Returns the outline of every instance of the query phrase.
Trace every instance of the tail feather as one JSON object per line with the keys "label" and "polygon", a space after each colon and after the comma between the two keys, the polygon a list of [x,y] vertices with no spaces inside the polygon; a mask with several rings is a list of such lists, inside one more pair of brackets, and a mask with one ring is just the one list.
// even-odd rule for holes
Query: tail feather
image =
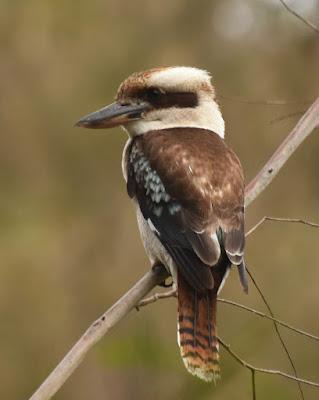
{"label": "tail feather", "polygon": [[180,347],[181,355],[187,370],[192,374],[206,381],[215,381],[220,377],[219,356],[219,345],[217,337],[216,322],[217,287],[200,292],[191,287],[180,273],[178,273],[178,342]]}

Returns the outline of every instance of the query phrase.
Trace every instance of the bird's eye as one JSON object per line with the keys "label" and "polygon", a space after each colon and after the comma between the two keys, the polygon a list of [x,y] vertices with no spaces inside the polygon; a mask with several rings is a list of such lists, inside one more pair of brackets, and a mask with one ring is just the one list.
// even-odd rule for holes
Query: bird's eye
{"label": "bird's eye", "polygon": [[159,88],[154,87],[150,87],[147,91],[147,97],[151,100],[155,100],[160,96],[164,94],[165,94],[165,92]]}

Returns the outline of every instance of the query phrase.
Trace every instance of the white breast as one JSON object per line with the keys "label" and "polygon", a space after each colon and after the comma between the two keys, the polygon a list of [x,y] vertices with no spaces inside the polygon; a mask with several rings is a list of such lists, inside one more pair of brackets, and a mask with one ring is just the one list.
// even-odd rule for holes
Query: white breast
{"label": "white breast", "polygon": [[[152,266],[159,262],[163,264],[167,268],[168,272],[172,275],[174,282],[176,282],[176,267],[171,257],[163,246],[160,241],[155,234],[156,230],[154,226],[150,220],[146,221],[143,216],[140,210],[138,203],[134,200],[136,211],[138,225],[143,245],[148,256],[150,260]],[[129,138],[125,145],[123,152],[122,159],[122,170],[125,181],[127,181],[127,166],[128,150],[131,143],[132,139]]]}
{"label": "white breast", "polygon": [[176,267],[171,257],[163,246],[160,241],[157,237],[155,233],[156,229],[155,228],[150,220],[146,221],[143,216],[140,210],[139,206],[135,201],[136,207],[136,212],[138,225],[143,245],[148,256],[150,260],[152,266],[158,263],[162,263],[168,271],[172,276],[175,283],[177,278]]}

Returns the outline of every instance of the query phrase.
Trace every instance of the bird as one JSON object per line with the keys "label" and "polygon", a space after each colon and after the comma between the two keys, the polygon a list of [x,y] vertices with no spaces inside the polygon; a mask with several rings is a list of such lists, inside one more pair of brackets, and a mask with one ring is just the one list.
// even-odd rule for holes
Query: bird
{"label": "bird", "polygon": [[177,293],[177,335],[181,356],[186,368],[190,373],[207,382],[215,381],[220,378],[219,345],[216,324],[216,313],[217,297],[230,271],[232,265],[237,267],[242,288],[247,293],[248,286],[244,255],[245,238],[244,229],[245,210],[244,205],[244,174],[239,158],[224,141],[225,125],[210,74],[206,70],[184,66],[172,66],[155,68],[132,74],[121,83],[113,103],[83,117],[75,124],[80,127],[99,129],[121,126],[128,134],[122,157],[122,168],[128,195],[134,201],[140,235],[152,267],[163,265],[172,277]]}

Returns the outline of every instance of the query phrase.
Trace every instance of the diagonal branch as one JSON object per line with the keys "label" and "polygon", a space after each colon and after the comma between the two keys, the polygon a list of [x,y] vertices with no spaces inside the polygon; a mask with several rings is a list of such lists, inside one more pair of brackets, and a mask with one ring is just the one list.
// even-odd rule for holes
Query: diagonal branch
{"label": "diagonal branch", "polygon": [[[281,371],[268,369],[260,368],[255,367],[243,360],[236,354],[232,351],[229,345],[224,342],[219,337],[219,341],[226,350],[239,362],[245,367],[251,370],[252,378],[252,389],[253,399],[256,399],[255,373],[260,372],[270,374],[276,374],[295,381],[300,385],[302,383],[318,387],[319,383],[314,382],[303,379],[295,375],[293,376]],[[235,302],[230,300],[219,298],[218,301],[227,304],[240,308],[253,313],[259,316],[266,318],[295,332],[315,340],[319,340],[319,336],[312,335],[275,318],[259,311]],[[138,307],[146,306],[155,302],[159,300],[169,298],[176,297],[176,289],[174,289],[161,293],[157,293],[139,302]],[[301,390],[302,396],[303,398],[303,394]],[[287,351],[286,346],[285,349]]]}
{"label": "diagonal branch", "polygon": [[271,120],[270,121],[269,123],[270,125],[273,124],[289,119],[295,117],[300,116],[304,114],[305,110],[301,111],[298,111],[283,115],[275,118]]}
{"label": "diagonal branch", "polygon": [[[147,272],[135,285],[93,324],[89,328],[46,379],[29,400],[48,400],[57,392],[74,371],[81,363],[89,350],[113,327],[139,303],[143,297],[159,283],[163,281],[168,275],[162,267],[157,269]],[[269,184],[285,163],[289,157],[313,130],[319,123],[319,97],[306,112],[286,139],[276,151],[273,156],[253,180],[246,188],[246,205],[250,204]]]}
{"label": "diagonal branch", "polygon": [[270,183],[274,178],[282,167],[299,146],[310,134],[315,128],[319,126],[319,97],[315,101],[301,118],[291,132],[277,149],[273,155],[252,181],[246,186],[246,196],[245,201],[247,207]]}
{"label": "diagonal branch", "polygon": [[286,344],[280,332],[277,322],[275,321],[274,314],[270,306],[261,289],[252,275],[252,274],[248,268],[246,268],[248,274],[258,292],[267,308],[270,314],[273,319],[273,323],[276,334],[288,358],[290,364],[294,373],[294,375],[297,379],[297,382],[300,394],[301,394],[301,398],[304,400],[304,395],[303,390],[301,384],[298,380],[298,376],[296,368],[294,362]]}
{"label": "diagonal branch", "polygon": [[218,338],[219,342],[228,353],[237,361],[243,366],[253,372],[261,372],[259,373],[278,375],[291,380],[301,383],[316,387],[319,387],[319,383],[300,378],[278,370],[260,368],[254,366],[242,359],[231,349],[230,345],[226,344],[221,338]]}
{"label": "diagonal branch", "polygon": [[259,222],[248,231],[245,235],[247,237],[257,230],[259,227],[267,221],[281,222],[290,223],[297,223],[306,225],[311,227],[318,228],[319,228],[319,224],[309,221],[302,219],[290,218],[286,218],[274,217],[264,216]]}
{"label": "diagonal branch", "polygon": [[307,19],[296,12],[296,11],[289,7],[285,0],[279,0],[282,5],[284,6],[287,11],[296,17],[300,20],[305,24],[316,32],[319,33],[319,28]]}
{"label": "diagonal branch", "polygon": [[218,97],[227,101],[260,106],[287,106],[294,105],[309,104],[313,102],[315,100],[283,100],[279,99],[263,100],[251,100],[239,97],[236,97],[224,95],[219,93]]}
{"label": "diagonal branch", "polygon": [[[218,302],[230,305],[252,313],[258,316],[272,321],[294,332],[307,337],[316,341],[319,341],[319,336],[314,335],[293,326],[285,322],[260,311],[231,300],[222,298],[217,299]],[[159,293],[156,293],[140,301],[136,307],[138,311],[140,308],[156,302],[159,300],[177,297],[176,289],[171,290]]]}
{"label": "diagonal branch", "polygon": [[155,302],[161,299],[165,299],[173,297],[177,297],[177,292],[175,288],[168,291],[160,293],[156,293],[153,295],[140,301],[136,307],[138,311],[139,309],[139,308]]}
{"label": "diagonal branch", "polygon": [[319,336],[314,335],[293,326],[283,321],[273,317],[260,311],[244,305],[227,299],[219,298],[218,297],[218,301],[222,303],[231,305],[235,307],[239,308],[252,313],[263,318],[265,318],[277,323],[277,324],[282,326],[288,329],[301,335],[305,336],[314,340],[319,341]]}
{"label": "diagonal branch", "polygon": [[[280,324],[277,319],[275,319],[272,311],[269,304],[255,280],[249,270],[247,271],[253,283],[260,295],[270,314],[273,321],[275,330],[278,338],[279,339],[284,350],[289,360],[291,366],[293,370],[295,376],[298,377],[296,368],[294,362],[286,345],[279,330],[278,324],[279,326]],[[319,228],[319,225],[312,222],[307,221],[300,219],[279,218],[271,217],[266,217],[266,216],[260,220],[257,224],[246,233],[246,237],[252,233],[266,221],[285,222],[295,223],[299,223],[307,225],[312,227]],[[302,387],[300,382],[297,381],[300,394],[302,399],[304,400],[304,395]],[[253,379],[253,384],[255,383]]]}

